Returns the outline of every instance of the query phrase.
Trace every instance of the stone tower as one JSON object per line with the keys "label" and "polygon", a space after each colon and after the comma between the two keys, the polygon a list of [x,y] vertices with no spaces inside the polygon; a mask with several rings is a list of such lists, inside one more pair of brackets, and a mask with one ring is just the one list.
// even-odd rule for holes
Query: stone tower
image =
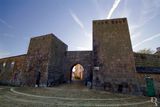
{"label": "stone tower", "polygon": [[[48,34],[46,35],[39,36],[37,37],[31,38],[27,54],[26,59],[26,67],[25,80],[26,81],[25,83],[30,86],[34,86],[35,85],[37,80],[39,79],[39,84],[42,86],[52,86],[56,84],[62,83],[64,78],[64,65],[65,61],[66,53],[68,46],[59,39],[53,34]],[[38,77],[39,76],[41,77]]]}
{"label": "stone tower", "polygon": [[93,59],[94,63],[93,78],[93,87],[99,88],[103,88],[107,90],[118,92],[123,92],[124,90],[128,92],[133,92],[135,89],[132,87],[137,87],[135,77],[135,66],[134,57],[132,49],[129,31],[127,20],[126,18],[118,18],[120,19],[102,20],[97,20],[93,21]]}

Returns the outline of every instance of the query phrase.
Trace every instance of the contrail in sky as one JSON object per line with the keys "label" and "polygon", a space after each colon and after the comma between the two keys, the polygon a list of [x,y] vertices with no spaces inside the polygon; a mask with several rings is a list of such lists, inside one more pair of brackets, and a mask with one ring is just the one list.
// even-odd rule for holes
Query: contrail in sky
{"label": "contrail in sky", "polygon": [[5,21],[0,18],[0,22],[7,26],[9,28],[14,28],[10,25]]}
{"label": "contrail in sky", "polygon": [[146,39],[139,43],[138,43],[132,47],[134,48],[144,43],[154,39],[158,37],[160,37],[160,33],[159,33],[155,35]]}
{"label": "contrail in sky", "polygon": [[75,13],[71,10],[70,9],[70,13],[74,21],[79,25],[86,37],[91,37],[91,33],[88,33],[85,29],[84,24],[82,22]]}
{"label": "contrail in sky", "polygon": [[83,24],[74,12],[70,10],[70,13],[75,22],[83,29],[84,29],[84,25]]}
{"label": "contrail in sky", "polygon": [[107,17],[108,20],[112,15],[115,10],[118,6],[121,0],[115,0],[111,9],[109,12],[108,16]]}
{"label": "contrail in sky", "polygon": [[[71,16],[76,23],[80,28],[84,34],[87,38],[91,39],[91,33],[87,31],[86,31],[85,27],[83,23],[77,15],[71,10],[69,10]],[[88,48],[82,46],[78,46],[77,48],[76,46],[76,49],[81,50],[88,50]]]}

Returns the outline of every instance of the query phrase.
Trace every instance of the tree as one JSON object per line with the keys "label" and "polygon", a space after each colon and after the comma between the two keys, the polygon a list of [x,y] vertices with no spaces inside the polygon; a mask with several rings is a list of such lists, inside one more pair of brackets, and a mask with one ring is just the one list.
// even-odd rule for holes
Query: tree
{"label": "tree", "polygon": [[138,53],[149,54],[153,54],[154,52],[154,51],[150,49],[145,48],[140,50],[139,49]]}

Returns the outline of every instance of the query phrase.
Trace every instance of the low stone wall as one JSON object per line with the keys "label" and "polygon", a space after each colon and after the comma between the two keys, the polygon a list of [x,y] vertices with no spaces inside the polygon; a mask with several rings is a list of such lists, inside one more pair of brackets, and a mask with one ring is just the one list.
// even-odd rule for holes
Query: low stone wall
{"label": "low stone wall", "polygon": [[4,84],[17,85],[22,85],[24,81],[23,80],[23,76],[22,74],[24,73],[25,69],[24,65],[26,61],[26,53],[25,55],[15,56],[6,58],[0,59],[0,84]]}
{"label": "low stone wall", "polygon": [[134,53],[136,67],[160,67],[160,55],[150,54],[146,54]]}
{"label": "low stone wall", "polygon": [[144,96],[146,93],[146,88],[145,77],[148,76],[152,78],[153,78],[155,86],[156,91],[156,95],[160,97],[160,55],[150,54],[146,54],[134,53],[135,58],[135,62],[137,70],[136,77],[140,86],[140,90]]}

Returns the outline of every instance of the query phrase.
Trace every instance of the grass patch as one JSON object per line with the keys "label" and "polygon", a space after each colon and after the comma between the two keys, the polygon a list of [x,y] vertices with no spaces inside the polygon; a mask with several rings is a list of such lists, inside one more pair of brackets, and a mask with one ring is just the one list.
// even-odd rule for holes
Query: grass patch
{"label": "grass patch", "polygon": [[[77,86],[67,85],[63,85],[55,88],[43,88],[23,87],[16,87],[0,86],[1,90],[0,88],[0,107],[29,107],[74,107],[90,107],[99,106],[103,105],[103,107],[108,105],[119,104],[134,103],[141,102],[149,100],[149,98],[147,97],[134,96],[128,95],[118,94],[114,94],[107,92],[91,90],[86,89],[85,87],[77,88]],[[10,88],[14,88],[17,92],[27,93],[32,95],[36,95],[50,97],[70,98],[77,98],[77,100],[69,100],[53,98],[48,98],[28,96],[23,95],[14,93],[10,91]],[[151,103],[146,103],[144,104],[136,105],[124,106],[127,107],[153,107],[155,106]],[[88,100],[90,99],[98,99],[96,100]],[[105,100],[97,100],[99,99],[107,99]],[[120,100],[113,100],[115,99],[122,99]],[[124,107],[123,104],[122,106],[118,106],[120,107]],[[106,100],[108,99],[114,99],[112,100]],[[80,100],[82,99],[87,99],[85,100]],[[125,99],[128,98],[130,99]]]}

